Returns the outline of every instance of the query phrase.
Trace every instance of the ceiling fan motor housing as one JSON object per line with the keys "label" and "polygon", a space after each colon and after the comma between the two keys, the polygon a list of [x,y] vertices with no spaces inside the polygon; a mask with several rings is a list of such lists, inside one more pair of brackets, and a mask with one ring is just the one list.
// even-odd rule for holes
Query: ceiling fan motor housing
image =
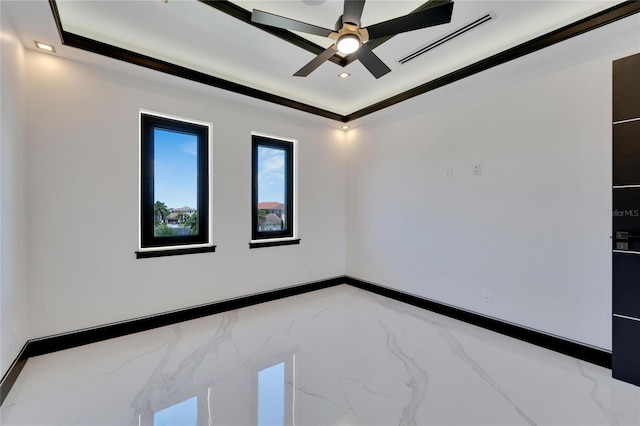
{"label": "ceiling fan motor housing", "polygon": [[343,24],[350,24],[359,27],[361,26],[361,22],[360,21],[356,22],[343,22],[343,16],[345,15],[340,15],[334,26],[335,30],[338,31],[342,28]]}
{"label": "ceiling fan motor housing", "polygon": [[360,47],[361,45],[369,40],[368,31],[353,24],[345,23],[338,31],[330,34],[328,37],[336,41],[335,44],[339,51],[346,53],[352,53],[350,52],[344,52],[337,47],[344,41],[350,39],[358,41],[357,47],[353,51]]}

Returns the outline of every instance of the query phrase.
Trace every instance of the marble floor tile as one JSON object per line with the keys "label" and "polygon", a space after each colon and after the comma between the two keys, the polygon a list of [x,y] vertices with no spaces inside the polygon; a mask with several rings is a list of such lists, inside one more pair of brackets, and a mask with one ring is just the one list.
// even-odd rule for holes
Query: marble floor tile
{"label": "marble floor tile", "polygon": [[612,379],[609,370],[345,285],[336,287],[29,359],[0,410],[1,425],[398,425],[640,425],[640,388]]}

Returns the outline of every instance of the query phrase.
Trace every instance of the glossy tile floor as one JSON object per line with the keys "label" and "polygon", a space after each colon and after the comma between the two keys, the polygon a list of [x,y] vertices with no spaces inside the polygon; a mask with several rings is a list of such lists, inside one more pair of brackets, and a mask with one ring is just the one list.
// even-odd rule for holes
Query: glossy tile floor
{"label": "glossy tile floor", "polygon": [[30,359],[2,407],[2,424],[71,425],[386,425],[520,425],[605,425],[640,424],[640,388],[611,379],[609,370],[347,286],[337,287]]}

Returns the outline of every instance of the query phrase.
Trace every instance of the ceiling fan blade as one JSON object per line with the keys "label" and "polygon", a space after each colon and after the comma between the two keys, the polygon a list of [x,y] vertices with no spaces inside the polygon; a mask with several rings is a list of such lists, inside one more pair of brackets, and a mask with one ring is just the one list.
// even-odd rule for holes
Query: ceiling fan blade
{"label": "ceiling fan blade", "polygon": [[373,52],[366,44],[363,44],[354,54],[371,73],[376,79],[380,78],[392,70],[376,55]]}
{"label": "ceiling fan blade", "polygon": [[365,0],[345,0],[344,2],[343,23],[351,23],[356,25],[359,27],[361,23],[361,18],[365,2]]}
{"label": "ceiling fan blade", "polygon": [[330,59],[334,55],[336,51],[334,47],[335,46],[331,46],[308,63],[295,73],[294,76],[305,77],[309,75],[313,71],[326,61]]}
{"label": "ceiling fan blade", "polygon": [[453,2],[449,2],[441,5],[397,18],[372,25],[366,28],[369,34],[369,39],[373,39],[392,35],[438,25],[449,23],[451,20],[453,8]]}
{"label": "ceiling fan blade", "polygon": [[302,32],[328,37],[333,31],[331,30],[295,20],[266,12],[253,9],[251,16],[251,21],[256,23],[278,28]]}

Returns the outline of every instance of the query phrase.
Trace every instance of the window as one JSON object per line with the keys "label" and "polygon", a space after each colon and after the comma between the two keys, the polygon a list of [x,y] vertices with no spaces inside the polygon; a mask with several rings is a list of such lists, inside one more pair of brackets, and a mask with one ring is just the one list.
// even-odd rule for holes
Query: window
{"label": "window", "polygon": [[277,139],[253,133],[252,138],[252,237],[251,248],[277,245],[296,244],[301,240],[296,238],[295,203],[295,141]]}
{"label": "window", "polygon": [[210,194],[209,146],[210,124],[188,121],[149,113],[141,112],[141,188],[140,221],[140,250],[137,257],[150,257],[208,251],[214,251],[211,241],[210,228]]}

